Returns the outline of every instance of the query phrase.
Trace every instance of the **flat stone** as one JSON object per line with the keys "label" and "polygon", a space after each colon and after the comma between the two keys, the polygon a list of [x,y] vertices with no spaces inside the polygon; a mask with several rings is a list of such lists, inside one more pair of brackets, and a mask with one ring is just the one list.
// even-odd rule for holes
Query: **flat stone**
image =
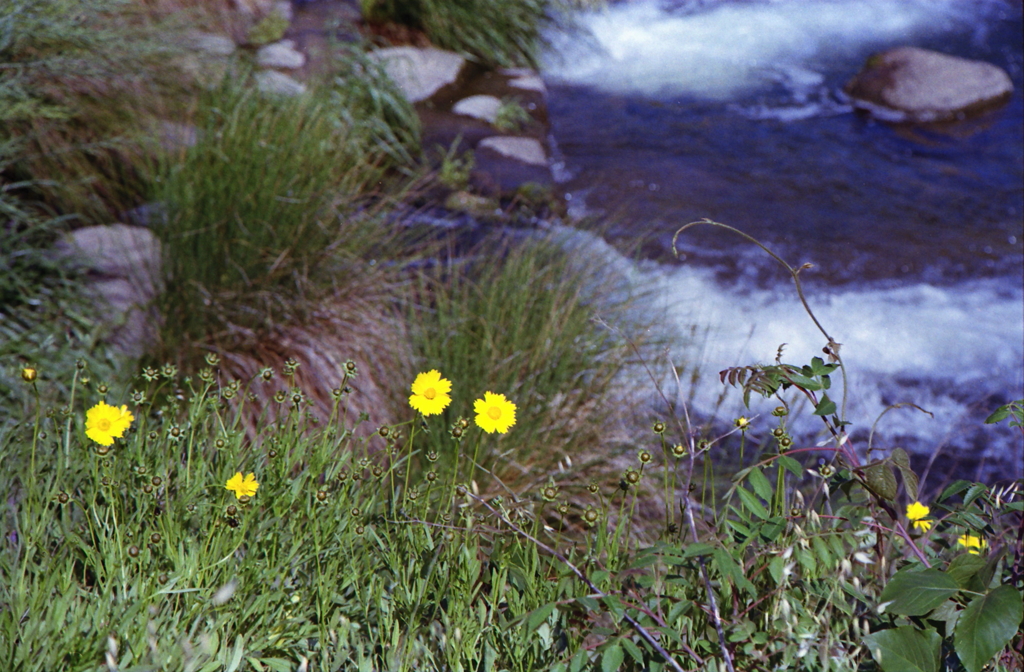
{"label": "flat stone", "polygon": [[453,106],[452,111],[457,114],[467,116],[485,121],[489,123],[494,123],[497,119],[498,111],[502,104],[500,99],[494,96],[486,95],[473,95],[459,101]]}
{"label": "flat stone", "polygon": [[119,224],[86,227],[74,231],[57,244],[58,252],[64,255],[73,255],[79,257],[83,264],[94,272],[113,277],[132,278],[141,274],[152,279],[154,270],[159,267],[161,256],[160,242],[149,229]]}
{"label": "flat stone", "polygon": [[503,156],[528,164],[538,166],[547,166],[547,158],[545,150],[539,141],[533,138],[506,136],[493,136],[484,139],[478,144],[479,148],[489,149]]}
{"label": "flat stone", "polygon": [[383,48],[372,52],[368,56],[382,64],[386,72],[410,102],[415,103],[428,99],[443,87],[457,81],[466,64],[466,60],[457,54],[434,48],[421,49],[408,46]]}
{"label": "flat stone", "polygon": [[999,67],[983,61],[969,60],[915,47],[898,47],[870,57],[864,67],[844,88],[855,106],[869,111],[881,118],[896,121],[930,122],[961,118],[999,104],[1008,99],[1013,89],[1013,84],[1008,74]]}
{"label": "flat stone", "polygon": [[524,90],[534,91],[542,93],[546,93],[546,86],[541,78],[536,75],[518,77],[509,81],[507,86]]}
{"label": "flat stone", "polygon": [[306,86],[293,78],[283,73],[273,70],[265,70],[255,74],[258,89],[262,92],[275,95],[292,96],[300,95],[306,92]]}
{"label": "flat stone", "polygon": [[256,54],[256,62],[260,67],[269,68],[296,69],[300,68],[306,63],[306,56],[295,48],[295,41],[287,39],[261,47]]}

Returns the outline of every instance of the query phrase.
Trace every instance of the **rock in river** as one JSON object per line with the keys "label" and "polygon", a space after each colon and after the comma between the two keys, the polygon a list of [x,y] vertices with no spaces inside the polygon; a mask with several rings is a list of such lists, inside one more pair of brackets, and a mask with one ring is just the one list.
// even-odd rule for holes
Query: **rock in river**
{"label": "rock in river", "polygon": [[880,118],[892,121],[928,122],[962,119],[1000,104],[1008,100],[1013,88],[1009,75],[999,67],[986,62],[965,59],[914,47],[900,47],[871,56],[861,71],[844,87],[854,106],[868,111]]}

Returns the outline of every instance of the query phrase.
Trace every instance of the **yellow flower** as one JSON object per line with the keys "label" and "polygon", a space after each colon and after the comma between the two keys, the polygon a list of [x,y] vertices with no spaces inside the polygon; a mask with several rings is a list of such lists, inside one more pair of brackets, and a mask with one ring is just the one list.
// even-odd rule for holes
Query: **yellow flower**
{"label": "yellow flower", "polygon": [[963,534],[957,540],[958,544],[967,548],[968,552],[977,555],[979,552],[987,547],[987,543],[983,538],[974,536],[970,534]]}
{"label": "yellow flower", "polygon": [[451,390],[451,382],[442,377],[438,370],[432,370],[418,375],[410,387],[413,393],[409,398],[410,406],[425,416],[441,413],[451,403],[451,398],[448,394]]}
{"label": "yellow flower", "polygon": [[109,446],[113,444],[115,438],[120,438],[130,426],[134,418],[125,405],[118,408],[101,401],[86,412],[86,435],[100,445]]}
{"label": "yellow flower", "polygon": [[477,414],[475,420],[476,424],[488,433],[498,432],[504,434],[516,423],[516,405],[512,402],[507,400],[503,394],[497,394],[486,392],[483,399],[477,399],[474,403],[474,410]]}
{"label": "yellow flower", "polygon": [[921,504],[918,500],[906,506],[906,516],[912,522],[913,527],[925,533],[929,531],[933,524],[933,521],[924,519],[930,514],[930,507]]}
{"label": "yellow flower", "polygon": [[35,381],[37,377],[38,371],[33,367],[23,367],[21,374],[22,378],[25,382],[31,383]]}
{"label": "yellow flower", "polygon": [[228,480],[225,487],[235,493],[237,499],[244,497],[250,497],[255,495],[259,485],[253,472],[243,478],[242,472],[237,472],[234,476]]}

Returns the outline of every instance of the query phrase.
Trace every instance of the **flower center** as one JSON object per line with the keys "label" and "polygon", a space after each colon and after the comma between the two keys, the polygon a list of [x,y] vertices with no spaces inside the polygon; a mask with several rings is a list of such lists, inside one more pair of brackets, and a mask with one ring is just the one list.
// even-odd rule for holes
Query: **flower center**
{"label": "flower center", "polygon": [[501,416],[501,409],[495,406],[491,406],[487,411],[487,415],[493,420],[498,420]]}
{"label": "flower center", "polygon": [[108,432],[112,424],[110,420],[106,418],[102,418],[97,421],[97,429],[103,432]]}
{"label": "flower center", "polygon": [[433,388],[429,388],[424,391],[422,396],[429,400],[434,400],[437,395],[437,391]]}

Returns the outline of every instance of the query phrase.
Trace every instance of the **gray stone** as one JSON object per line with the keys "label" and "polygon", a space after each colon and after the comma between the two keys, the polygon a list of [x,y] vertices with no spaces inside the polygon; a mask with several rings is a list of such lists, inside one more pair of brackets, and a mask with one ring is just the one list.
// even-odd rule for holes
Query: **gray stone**
{"label": "gray stone", "polygon": [[466,64],[466,60],[457,54],[434,48],[421,49],[408,46],[383,48],[372,52],[368,55],[383,65],[386,72],[410,102],[415,103],[428,99],[443,87],[457,81]]}
{"label": "gray stone", "polygon": [[505,136],[494,136],[483,139],[477,147],[492,150],[505,157],[536,166],[547,166],[547,157],[544,149],[540,142],[534,138]]}
{"label": "gray stone", "polygon": [[256,54],[256,62],[260,67],[269,68],[298,69],[305,64],[306,58],[303,53],[295,49],[295,41],[286,39],[261,47]]}
{"label": "gray stone", "polygon": [[292,96],[300,95],[306,92],[306,88],[304,84],[285,74],[274,70],[266,70],[257,73],[255,77],[258,87],[261,92],[275,95]]}
{"label": "gray stone", "polygon": [[494,96],[486,95],[473,95],[457,102],[452,109],[454,113],[474,118],[493,123],[497,120],[498,111],[501,106],[501,100]]}
{"label": "gray stone", "polygon": [[870,57],[864,67],[844,88],[854,105],[887,120],[925,122],[958,119],[997,105],[1008,99],[1013,88],[1011,79],[1001,68],[986,62],[965,59],[914,47],[898,47]]}
{"label": "gray stone", "polygon": [[108,341],[126,355],[133,357],[140,356],[158,337],[159,316],[150,304],[162,289],[161,268],[161,244],[152,232],[145,228],[114,224],[107,226],[88,227],[74,231],[56,245],[57,252],[61,257],[73,259],[90,272],[86,277],[87,290],[106,306],[107,310],[98,310],[95,314],[101,317],[110,331]]}

